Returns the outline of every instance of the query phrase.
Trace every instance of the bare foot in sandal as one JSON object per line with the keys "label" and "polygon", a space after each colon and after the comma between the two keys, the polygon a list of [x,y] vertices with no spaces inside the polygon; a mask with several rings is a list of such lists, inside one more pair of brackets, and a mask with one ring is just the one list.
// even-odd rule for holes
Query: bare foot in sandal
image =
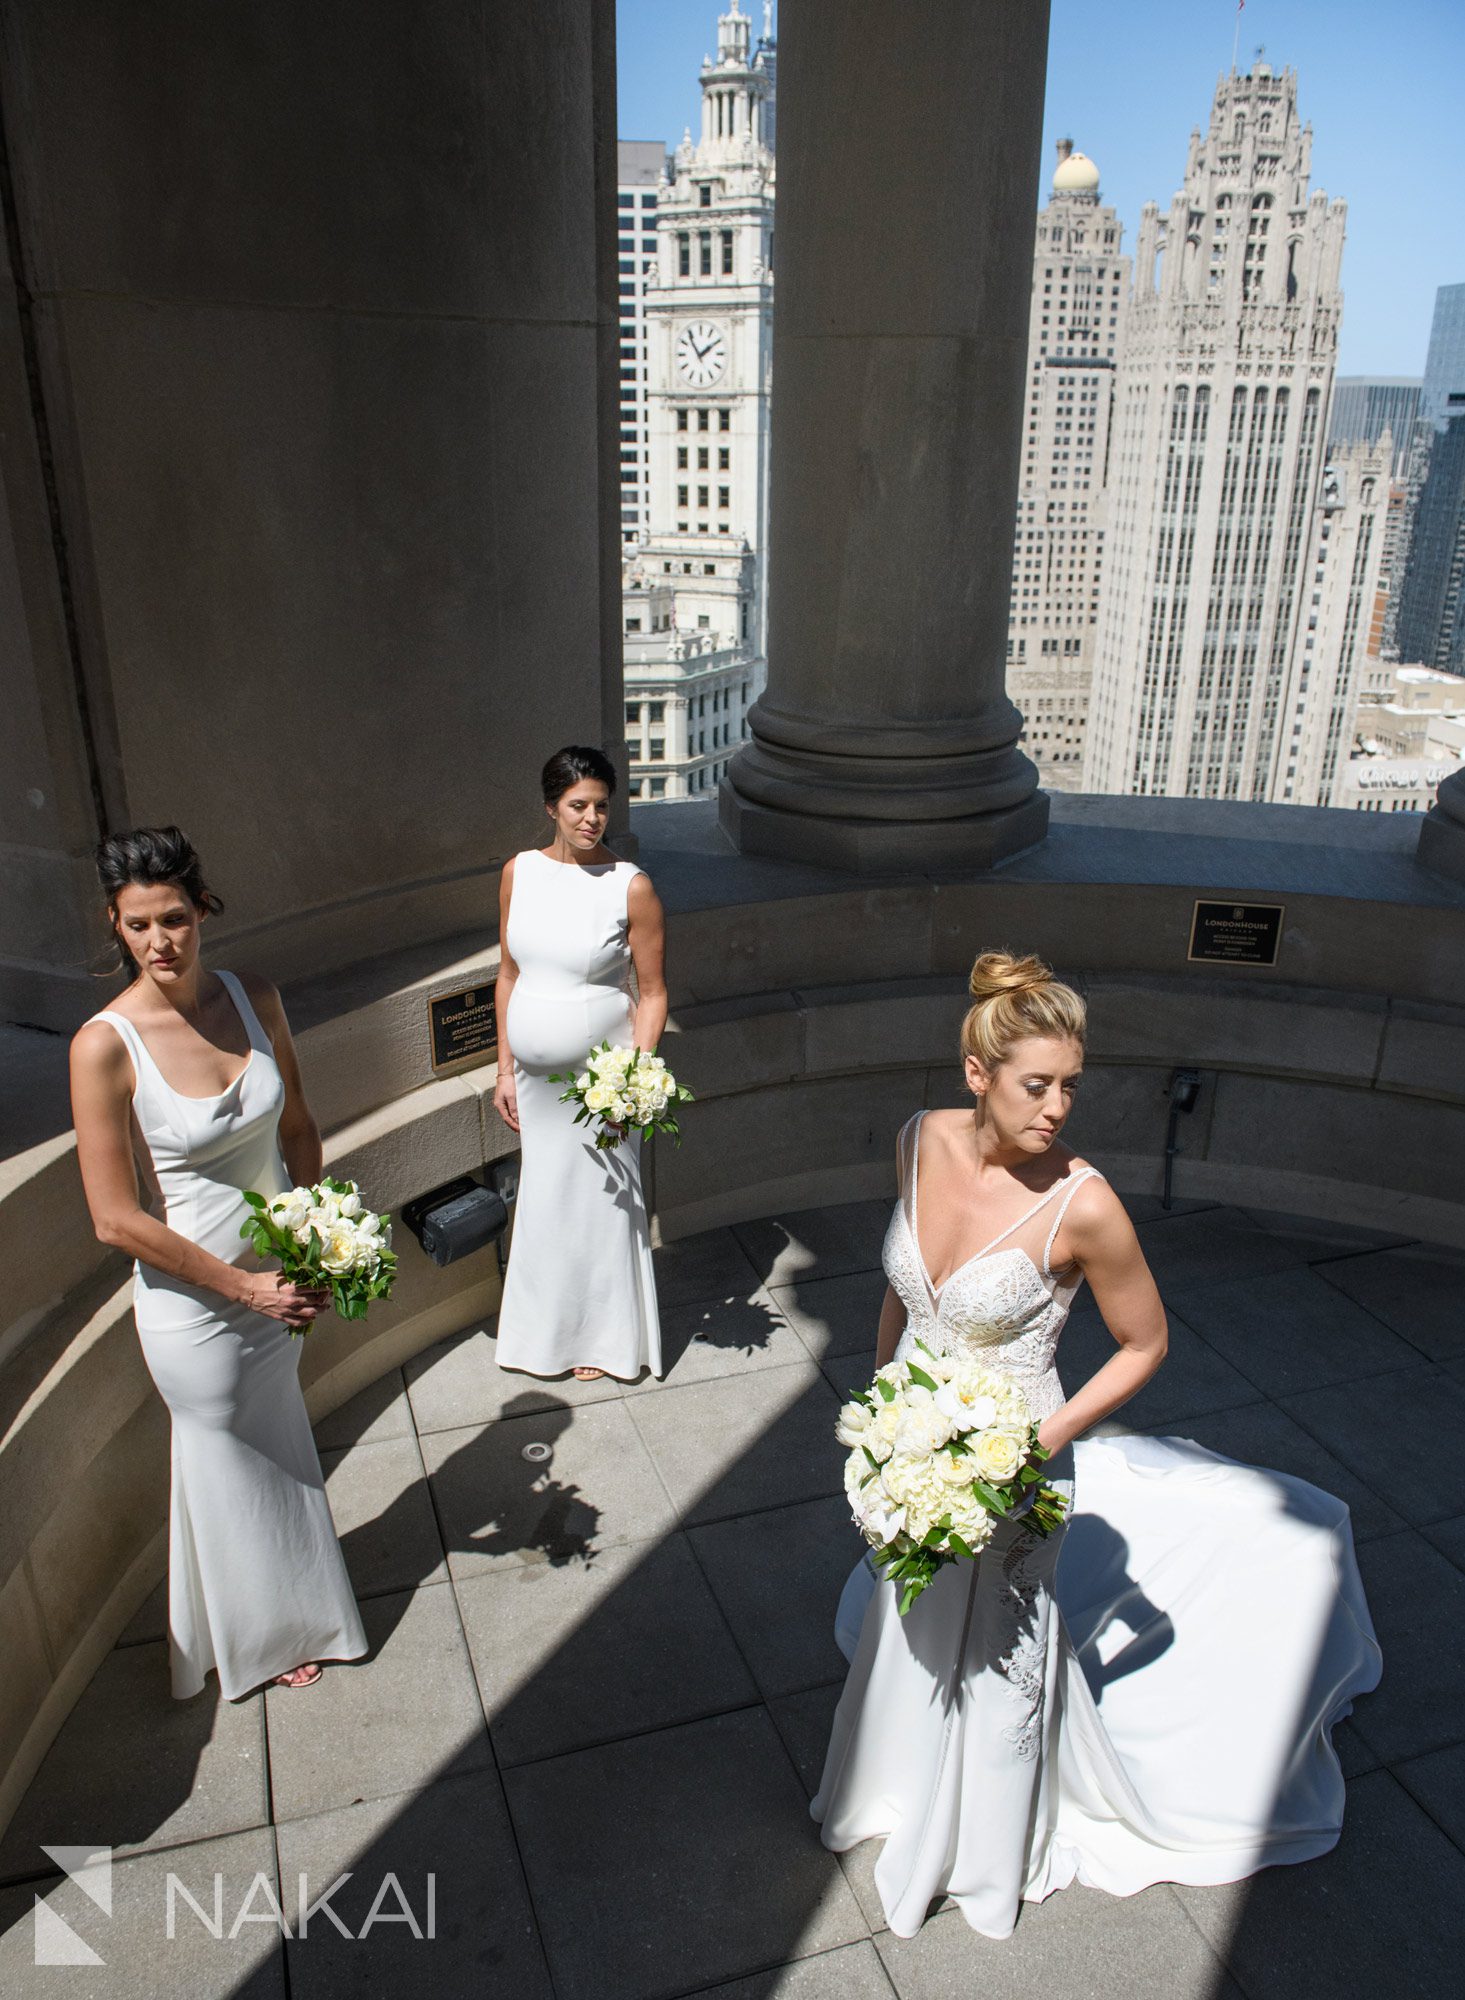
{"label": "bare foot in sandal", "polygon": [[305,1663],[277,1677],[272,1684],[292,1689],[301,1689],[315,1684],[322,1676],[322,1667],[316,1663]]}
{"label": "bare foot in sandal", "polygon": [[586,1382],[605,1378],[605,1371],[595,1367],[577,1367],[572,1370],[574,1380]]}

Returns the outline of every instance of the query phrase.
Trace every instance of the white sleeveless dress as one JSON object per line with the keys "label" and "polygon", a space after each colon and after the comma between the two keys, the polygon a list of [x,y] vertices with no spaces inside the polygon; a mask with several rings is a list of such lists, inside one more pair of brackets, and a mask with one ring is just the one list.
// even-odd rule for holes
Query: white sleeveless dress
{"label": "white sleeveless dress", "polygon": [[583,1365],[623,1379],[662,1372],[660,1330],[648,1225],[641,1184],[639,1135],[610,1151],[596,1151],[593,1127],[574,1123],[575,1106],[558,1101],[565,1086],[549,1076],[580,1071],[591,1048],[606,1040],[619,1047],[632,1045],[634,1020],[626,895],[638,869],[628,861],[596,866],[557,862],[537,849],[515,859],[506,942],[518,970],[505,1029],[514,1060],[522,1155],[521,1177],[497,1337],[500,1366],[549,1378]]}
{"label": "white sleeveless dress", "polygon": [[[135,1317],[146,1364],[172,1415],[169,1569],[169,1631],[173,1694],[182,1699],[200,1692],[209,1668],[217,1668],[224,1696],[233,1700],[306,1661],[360,1657],[368,1647],[337,1538],[298,1377],[302,1344],[283,1324],[138,1262],[135,1267]],[[262,1268],[239,1230],[247,1211],[243,1189],[274,1195],[290,1186],[276,1136],[285,1093],[269,1038],[235,975],[219,973],[247,1030],[251,1053],[238,1079],[214,1098],[186,1097],[166,1083],[133,1022],[109,1010],[98,1015],[122,1036],[134,1069],[133,1118],[149,1213],[227,1263]]]}
{"label": "white sleeveless dress", "polygon": [[[979,1560],[946,1567],[902,1620],[895,1590],[862,1562],[844,1591],[836,1633],[851,1662],[813,1812],[831,1849],[884,1837],[874,1875],[891,1930],[913,1936],[933,1903],[950,1894],[972,1927],[997,1939],[1011,1934],[1021,1900],[1039,1900],[1074,1881],[1125,1896],[1162,1880],[1197,1885],[1234,1881],[1268,1864],[1309,1860],[1337,1842],[1345,1788],[1328,1732],[1379,1679],[1380,1657],[1356,1565],[1346,1506],[1298,1478],[1235,1464],[1183,1439],[1084,1440],[1050,1462],[1050,1477],[1076,1492],[1067,1526],[1046,1541],[1021,1524],[1001,1527]],[[1022,1380],[1039,1420],[1065,1401],[1053,1356],[1080,1279],[1059,1277],[1048,1264],[1064,1208],[1093,1168],[1070,1174],[1019,1223],[934,1289],[917,1246],[920,1113],[901,1133],[901,1195],[884,1245],[885,1272],[909,1313],[900,1356],[918,1339],[937,1351],[974,1351]]]}

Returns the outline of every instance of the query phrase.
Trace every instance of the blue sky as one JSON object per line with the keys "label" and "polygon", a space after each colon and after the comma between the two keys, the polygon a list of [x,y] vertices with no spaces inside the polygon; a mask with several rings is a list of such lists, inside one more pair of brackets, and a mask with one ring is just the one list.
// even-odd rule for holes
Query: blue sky
{"label": "blue sky", "polygon": [[[1460,158],[1461,91],[1465,83],[1465,5],[1449,0],[1248,0],[1240,19],[1242,68],[1260,43],[1273,67],[1298,70],[1301,114],[1314,126],[1313,185],[1349,203],[1341,373],[1413,376],[1422,373],[1436,286],[1465,281],[1465,237],[1450,160]],[[1045,193],[1058,137],[1066,135],[1102,169],[1104,198],[1117,207],[1131,252],[1140,210],[1147,198],[1165,206],[1181,182],[1190,129],[1206,122],[1217,73],[1229,67],[1236,16],[1234,0],[1110,0],[1108,5],[1053,0],[1042,184]],[[618,0],[620,136],[675,141],[698,116],[697,76],[702,56],[716,45],[716,18],[727,0]],[[741,0],[758,28],[762,0]]]}

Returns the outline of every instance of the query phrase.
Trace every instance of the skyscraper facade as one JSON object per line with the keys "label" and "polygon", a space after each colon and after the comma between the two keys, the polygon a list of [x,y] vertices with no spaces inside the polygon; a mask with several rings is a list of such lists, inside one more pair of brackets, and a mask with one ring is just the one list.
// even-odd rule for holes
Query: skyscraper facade
{"label": "skyscraper facade", "polygon": [[1432,441],[1427,472],[1414,517],[1396,627],[1397,646],[1402,660],[1465,676],[1465,507],[1465,392],[1464,388],[1445,404],[1446,426]]}
{"label": "skyscraper facade", "polygon": [[763,37],[754,44],[749,16],[733,1],[718,21],[717,53],[701,69],[701,136],[686,135],[669,159],[657,194],[657,255],[644,300],[647,355],[647,502],[645,523],[623,560],[624,647],[631,797],[646,799],[711,795],[744,731],[744,716],[765,681],[765,610],[773,281],[774,156],[772,146],[776,51],[766,8]]}
{"label": "skyscraper facade", "polygon": [[1135,287],[1117,374],[1093,689],[1084,769],[1086,790],[1264,800],[1297,795],[1294,724],[1317,691],[1297,638],[1304,625],[1341,309],[1340,274],[1346,209],[1309,188],[1311,133],[1298,119],[1296,75],[1261,64],[1219,79],[1207,131],[1193,133],[1183,186],[1164,217],[1152,203],[1143,212],[1135,260]]}
{"label": "skyscraper facade", "polygon": [[1122,230],[1114,209],[1101,204],[1098,167],[1062,140],[1050,203],[1040,212],[1036,230],[1021,482],[1018,502],[1009,621],[1007,686],[1026,720],[1023,744],[1049,790],[1077,790],[1081,787],[1103,540],[1103,494],[1108,457],[1113,386],[1129,291],[1129,260],[1121,254]]}
{"label": "skyscraper facade", "polygon": [[1465,283],[1439,287],[1437,291],[1421,396],[1421,417],[1439,430],[1447,420],[1449,396],[1465,392]]}
{"label": "skyscraper facade", "polygon": [[1393,473],[1400,478],[1406,475],[1415,425],[1418,419],[1422,383],[1419,378],[1340,377],[1336,378],[1328,432],[1328,446],[1363,442],[1375,445],[1387,429],[1393,441]]}
{"label": "skyscraper facade", "polygon": [[645,304],[647,287],[656,269],[658,188],[665,174],[666,149],[660,141],[620,141],[618,148],[619,379],[621,523],[622,544],[634,544],[647,521],[649,500],[648,389],[648,346]]}

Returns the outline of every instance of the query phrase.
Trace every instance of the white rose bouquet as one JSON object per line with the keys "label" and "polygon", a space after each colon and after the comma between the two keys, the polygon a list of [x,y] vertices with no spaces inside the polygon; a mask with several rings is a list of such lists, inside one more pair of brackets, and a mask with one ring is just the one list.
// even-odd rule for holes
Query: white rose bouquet
{"label": "white rose bouquet", "polygon": [[980,1554],[1000,1519],[1022,1512],[1043,1536],[1061,1524],[1065,1498],[1045,1481],[1038,1462],[1047,1458],[1021,1386],[1012,1376],[951,1354],[934,1354],[917,1342],[918,1359],[895,1361],[878,1370],[871,1386],[841,1407],[835,1435],[850,1451],[844,1482],[856,1523],[874,1551],[873,1561],[904,1589],[899,1608],[903,1616],[943,1565]]}
{"label": "white rose bouquet", "polygon": [[329,1289],[337,1314],[348,1320],[363,1319],[371,1302],[390,1295],[398,1261],[391,1249],[391,1219],[366,1209],[357,1183],[326,1177],[315,1187],[297,1187],[270,1200],[253,1190],[243,1193],[251,1211],[239,1231],[262,1257],[278,1259],[284,1277],[296,1283]]}
{"label": "white rose bouquet", "polygon": [[632,1131],[665,1133],[680,1141],[680,1129],[672,1107],[693,1101],[693,1092],[678,1083],[659,1054],[632,1048],[617,1048],[607,1041],[590,1050],[585,1069],[575,1076],[551,1075],[550,1080],[567,1084],[558,1101],[577,1103],[576,1124],[600,1121],[595,1143],[598,1150],[612,1150]]}

